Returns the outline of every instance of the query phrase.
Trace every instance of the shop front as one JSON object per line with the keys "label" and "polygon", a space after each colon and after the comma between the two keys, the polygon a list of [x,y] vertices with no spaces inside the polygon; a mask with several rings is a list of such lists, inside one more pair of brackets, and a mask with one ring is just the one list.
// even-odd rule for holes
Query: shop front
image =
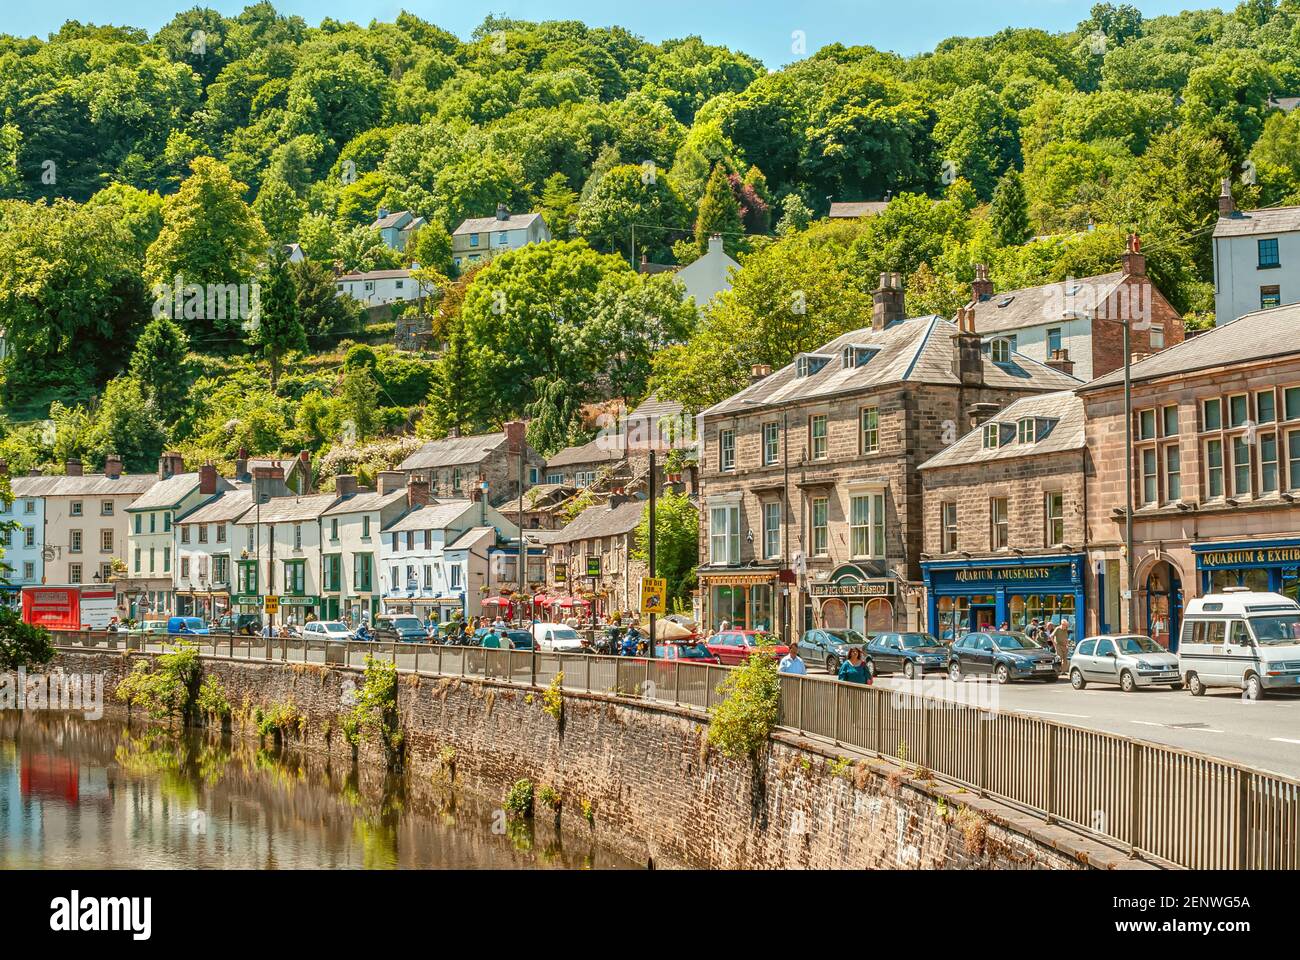
{"label": "shop front", "polygon": [[724,622],[737,629],[771,630],[776,628],[777,600],[779,585],[779,574],[777,570],[759,572],[752,569],[745,571],[708,571],[701,569],[699,573],[701,592],[704,601],[703,624],[710,632],[718,630]]}
{"label": "shop front", "polygon": [[1084,614],[1084,557],[1081,553],[1047,557],[1026,557],[1022,559],[983,558],[955,561],[922,561],[921,566],[927,594],[929,630],[946,643],[974,630],[995,630],[1005,623],[1014,631],[1024,631],[1033,619],[1054,624],[1063,620],[1069,624],[1071,639],[1077,639]]}
{"label": "shop front", "polygon": [[876,633],[896,629],[895,606],[897,594],[897,581],[891,577],[874,577],[855,564],[842,564],[831,572],[825,581],[810,581],[808,588],[814,607],[816,624],[830,628],[850,628],[862,633]]}
{"label": "shop front", "polygon": [[1300,538],[1206,543],[1192,544],[1201,595],[1221,591],[1226,587],[1239,586],[1261,592],[1277,592],[1300,602]]}
{"label": "shop front", "polygon": [[317,611],[319,607],[319,598],[315,596],[303,595],[281,595],[279,599],[281,618],[283,622],[300,625],[306,622],[309,617],[320,619]]}
{"label": "shop front", "polygon": [[198,616],[210,620],[216,620],[230,612],[231,606],[231,598],[228,591],[222,590],[207,591],[194,590],[190,591],[176,591],[175,596],[178,614],[184,616]]}

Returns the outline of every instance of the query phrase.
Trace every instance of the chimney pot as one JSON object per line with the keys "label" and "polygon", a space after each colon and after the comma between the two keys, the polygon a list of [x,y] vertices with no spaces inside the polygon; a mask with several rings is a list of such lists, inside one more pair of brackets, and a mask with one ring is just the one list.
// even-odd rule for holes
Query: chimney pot
{"label": "chimney pot", "polygon": [[750,383],[757,383],[771,374],[772,369],[770,364],[753,364],[751,370]]}
{"label": "chimney pot", "polygon": [[1140,252],[1141,242],[1138,234],[1134,233],[1129,235],[1127,240],[1126,251],[1122,256],[1122,268],[1124,273],[1130,276],[1140,277],[1146,275],[1146,256]]}
{"label": "chimney pot", "polygon": [[413,508],[417,506],[427,505],[430,501],[430,480],[426,477],[413,475],[408,478],[406,487],[408,508]]}
{"label": "chimney pot", "polygon": [[872,330],[877,331],[883,330],[893,323],[903,320],[905,315],[904,296],[900,273],[881,273],[880,278],[880,286],[873,294]]}
{"label": "chimney pot", "polygon": [[120,477],[123,469],[123,465],[121,457],[115,453],[111,453],[106,456],[105,461],[104,472],[105,476],[111,479],[116,479]]}
{"label": "chimney pot", "polygon": [[1219,217],[1229,217],[1234,215],[1236,211],[1235,202],[1232,194],[1230,178],[1224,177],[1221,183],[1221,193],[1218,199]]}
{"label": "chimney pot", "polygon": [[975,265],[975,278],[971,286],[972,300],[976,302],[986,301],[992,297],[994,290],[993,284],[989,276],[987,266],[981,262]]}
{"label": "chimney pot", "polygon": [[1046,365],[1052,368],[1067,374],[1073,375],[1074,363],[1069,357],[1067,349],[1061,349],[1053,352],[1052,356],[1046,361]]}

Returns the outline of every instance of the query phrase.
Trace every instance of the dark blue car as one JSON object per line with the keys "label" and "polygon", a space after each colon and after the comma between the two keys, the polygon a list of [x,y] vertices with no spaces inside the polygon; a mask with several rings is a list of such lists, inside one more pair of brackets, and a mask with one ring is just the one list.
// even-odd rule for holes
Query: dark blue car
{"label": "dark blue car", "polygon": [[928,633],[914,632],[883,632],[872,637],[865,647],[865,654],[873,669],[873,674],[902,672],[905,677],[911,679],[927,672],[944,672],[947,668],[949,651],[947,646]]}
{"label": "dark blue car", "polygon": [[[474,632],[475,645],[488,648],[509,649],[529,651],[533,650],[533,638],[527,630],[513,629],[480,628]],[[489,635],[493,635],[493,641],[485,642]],[[502,639],[503,635],[506,641]]]}
{"label": "dark blue car", "polygon": [[948,659],[948,672],[950,680],[956,682],[968,676],[992,676],[1000,683],[1023,679],[1035,679],[1054,683],[1058,678],[1061,662],[1054,651],[1028,638],[1025,634],[983,631],[969,633],[952,644]]}

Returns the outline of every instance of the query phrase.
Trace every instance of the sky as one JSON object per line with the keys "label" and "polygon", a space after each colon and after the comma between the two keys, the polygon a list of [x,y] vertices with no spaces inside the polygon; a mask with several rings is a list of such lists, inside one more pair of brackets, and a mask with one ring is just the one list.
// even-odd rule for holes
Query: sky
{"label": "sky", "polygon": [[[577,19],[591,26],[620,25],[653,42],[693,34],[757,57],[773,69],[833,43],[866,44],[907,55],[932,49],[936,43],[950,36],[985,36],[1007,27],[1036,27],[1054,32],[1070,29],[1086,17],[1095,0],[633,0],[621,3],[595,0],[271,0],[281,13],[298,15],[314,26],[325,16],[364,25],[375,19],[391,22],[402,8],[466,39],[487,13],[532,20]],[[0,33],[45,37],[69,18],[95,24],[115,23],[157,30],[177,12],[200,4],[233,16],[250,0],[48,0],[38,3],[9,0],[0,6]],[[1183,9],[1235,5],[1235,0],[1219,4],[1202,0],[1135,0],[1146,17],[1176,13]],[[805,53],[798,50],[801,35]]]}

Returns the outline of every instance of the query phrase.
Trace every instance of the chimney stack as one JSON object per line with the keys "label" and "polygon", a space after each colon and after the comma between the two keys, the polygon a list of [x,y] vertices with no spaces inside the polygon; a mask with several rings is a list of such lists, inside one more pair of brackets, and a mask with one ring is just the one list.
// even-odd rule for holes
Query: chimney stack
{"label": "chimney stack", "polygon": [[709,237],[707,254],[717,253],[721,255],[724,251],[724,242],[721,234],[714,234]]}
{"label": "chimney stack", "polygon": [[755,364],[751,365],[750,383],[753,384],[758,382],[771,375],[772,371],[771,364]]}
{"label": "chimney stack", "polygon": [[893,323],[904,320],[904,294],[900,273],[881,273],[880,278],[880,287],[873,292],[872,330],[877,331],[884,330]]}
{"label": "chimney stack", "polygon": [[509,421],[503,426],[507,442],[507,451],[512,454],[517,454],[522,451],[525,437],[526,427],[525,422],[521,420]]}
{"label": "chimney stack", "polygon": [[975,277],[971,285],[972,299],[975,303],[989,300],[993,296],[994,286],[989,276],[987,265],[978,262],[975,266]]}
{"label": "chimney stack", "polygon": [[301,450],[298,458],[303,479],[302,482],[302,492],[304,495],[312,493],[314,489],[312,480],[311,459],[309,451]]}
{"label": "chimney stack", "polygon": [[209,461],[200,466],[199,473],[199,491],[201,495],[208,496],[214,495],[217,491],[217,471],[215,465]]}
{"label": "chimney stack", "polygon": [[1233,216],[1236,212],[1236,208],[1231,189],[1231,179],[1226,177],[1222,179],[1221,193],[1218,199],[1218,203],[1219,215],[1221,218]]}
{"label": "chimney stack", "polygon": [[269,498],[287,496],[291,494],[284,480],[284,471],[277,461],[277,465],[255,467],[252,476],[252,489],[254,504]]}
{"label": "chimney stack", "polygon": [[389,215],[389,211],[385,206],[380,206],[377,211],[377,219],[381,220],[385,218]]}
{"label": "chimney stack", "polygon": [[338,497],[351,497],[357,494],[357,477],[353,474],[340,474],[335,477],[335,492]]}
{"label": "chimney stack", "polygon": [[997,414],[1002,407],[998,403],[986,402],[977,402],[971,404],[966,411],[971,429],[981,426]]}
{"label": "chimney stack", "polygon": [[412,475],[407,479],[407,502],[408,508],[430,504],[430,482],[427,477]]}
{"label": "chimney stack", "polygon": [[238,452],[235,462],[235,480],[247,481],[250,479],[248,471],[248,451],[241,447]]}
{"label": "chimney stack", "polygon": [[1141,242],[1138,234],[1134,233],[1128,236],[1127,241],[1126,251],[1122,256],[1122,268],[1124,273],[1129,276],[1140,277],[1146,275],[1146,262],[1145,255],[1140,252]]}
{"label": "chimney stack", "polygon": [[1074,363],[1069,357],[1067,349],[1060,349],[1053,352],[1052,356],[1045,361],[1047,366],[1072,376],[1073,375]]}
{"label": "chimney stack", "polygon": [[959,309],[957,318],[958,332],[954,337],[956,352],[954,360],[954,371],[963,386],[979,386],[983,380],[983,356],[981,338],[975,330],[975,313],[973,303]]}
{"label": "chimney stack", "polygon": [[83,470],[82,461],[78,458],[69,458],[65,464],[65,474],[68,476],[83,476]]}
{"label": "chimney stack", "polygon": [[381,471],[377,476],[378,493],[382,496],[404,488],[408,476],[402,471]]}
{"label": "chimney stack", "polygon": [[497,203],[496,218],[499,221],[508,221],[510,217],[507,205],[504,203]]}
{"label": "chimney stack", "polygon": [[116,479],[120,477],[123,471],[123,464],[120,455],[115,453],[111,453],[106,456],[104,468],[104,475],[110,479]]}
{"label": "chimney stack", "polygon": [[158,466],[158,479],[163,480],[184,472],[184,466],[183,459],[180,453],[175,451],[165,451],[160,458]]}

